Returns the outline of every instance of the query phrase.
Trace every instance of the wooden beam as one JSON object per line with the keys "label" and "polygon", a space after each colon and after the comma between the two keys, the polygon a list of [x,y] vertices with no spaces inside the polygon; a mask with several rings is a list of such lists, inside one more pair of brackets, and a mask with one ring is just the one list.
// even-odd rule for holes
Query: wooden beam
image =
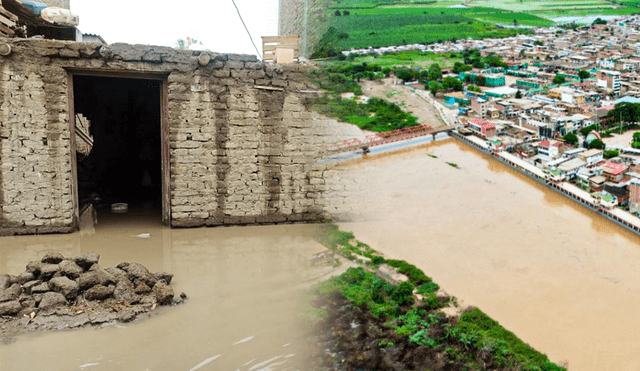
{"label": "wooden beam", "polygon": [[263,51],[275,51],[275,49],[280,48],[286,48],[290,49],[299,50],[299,44],[274,44],[270,45],[263,45]]}
{"label": "wooden beam", "polygon": [[290,35],[288,36],[263,36],[262,39],[263,43],[284,43],[282,42],[291,43],[298,43],[299,41],[299,36],[295,35]]}
{"label": "wooden beam", "polygon": [[267,86],[255,85],[254,86],[255,90],[256,89],[274,91],[284,91],[284,88],[280,87]]}

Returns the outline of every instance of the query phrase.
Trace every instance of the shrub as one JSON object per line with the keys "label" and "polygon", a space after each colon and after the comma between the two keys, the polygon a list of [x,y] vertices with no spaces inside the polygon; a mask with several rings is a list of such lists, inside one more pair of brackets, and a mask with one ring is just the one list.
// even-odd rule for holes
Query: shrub
{"label": "shrub", "polygon": [[497,322],[486,315],[479,309],[476,308],[461,315],[456,326],[459,341],[461,338],[471,347],[471,340],[476,337],[475,344],[494,344],[494,354],[505,355],[511,355],[522,364],[522,369],[529,370],[561,371],[565,369],[550,362],[546,356],[532,348],[514,335],[513,333],[505,329]]}
{"label": "shrub", "polygon": [[567,143],[573,145],[577,145],[579,141],[578,136],[572,133],[568,133],[570,134],[566,134],[563,138]]}
{"label": "shrub", "polygon": [[431,278],[425,275],[423,271],[413,265],[401,260],[386,260],[387,264],[397,269],[401,273],[406,275],[412,283],[416,286],[423,285],[421,284],[426,283],[433,282]]}
{"label": "shrub", "polygon": [[425,283],[418,287],[417,293],[422,295],[426,295],[436,291],[440,289],[439,285],[433,282],[427,282],[429,283]]}
{"label": "shrub", "polygon": [[394,290],[392,296],[393,300],[400,304],[400,305],[408,303],[412,303],[414,301],[413,296],[414,285],[409,281],[405,281],[397,285]]}
{"label": "shrub", "polygon": [[608,150],[604,151],[603,156],[603,157],[607,159],[619,156],[619,151],[618,149],[614,149],[612,150]]}

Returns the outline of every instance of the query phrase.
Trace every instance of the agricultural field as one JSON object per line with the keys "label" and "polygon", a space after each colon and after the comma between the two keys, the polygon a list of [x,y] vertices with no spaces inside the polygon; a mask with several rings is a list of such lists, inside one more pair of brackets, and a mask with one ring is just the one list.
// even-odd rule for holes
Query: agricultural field
{"label": "agricultural field", "polygon": [[356,57],[353,61],[353,63],[361,63],[365,62],[369,64],[377,64],[383,67],[389,67],[401,65],[415,67],[427,67],[435,62],[443,68],[448,68],[453,66],[457,62],[461,62],[464,60],[458,55],[444,54],[424,53],[420,51],[406,51],[393,54],[378,56],[369,55]]}
{"label": "agricultural field", "polygon": [[347,50],[351,48],[375,47],[413,43],[431,43],[471,37],[476,38],[503,37],[511,36],[527,31],[521,30],[499,28],[491,24],[456,14],[397,14],[355,15],[332,17],[330,23],[342,36],[337,40],[336,45],[339,50]]}
{"label": "agricultural field", "polygon": [[[557,24],[554,19],[560,22],[570,21],[570,17],[603,16],[610,16],[640,13],[640,0],[621,0],[614,2],[603,0],[552,0],[534,1],[512,0],[472,0],[464,2],[459,0],[438,0],[430,1],[406,0],[326,0],[325,12],[326,30],[332,27],[334,35],[324,41],[323,50],[348,50],[352,48],[360,48],[421,43],[430,43],[467,38],[496,38],[513,36],[522,33],[529,33],[529,27],[549,27]],[[327,56],[325,52],[315,57]]]}

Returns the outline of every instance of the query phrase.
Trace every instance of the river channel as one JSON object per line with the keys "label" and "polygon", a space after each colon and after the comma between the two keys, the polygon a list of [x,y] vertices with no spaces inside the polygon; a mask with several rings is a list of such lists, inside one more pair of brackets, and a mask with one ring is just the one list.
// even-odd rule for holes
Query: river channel
{"label": "river channel", "polygon": [[[394,154],[371,156],[345,165],[349,175],[363,188],[351,219],[339,224],[388,257],[404,259],[420,267],[450,294],[481,309],[556,362],[568,361],[570,371],[640,370],[640,238],[626,230],[452,138]],[[0,237],[0,273],[20,273],[28,261],[39,259],[46,251],[58,250],[68,257],[95,250],[101,254],[101,265],[108,268],[124,261],[138,261],[153,271],[166,271],[176,274],[172,286],[177,293],[184,291],[190,297],[185,305],[157,310],[155,316],[144,321],[104,328],[23,335],[10,345],[0,345],[0,370],[305,370],[304,331],[297,320],[300,291],[312,280],[331,273],[331,269],[309,269],[305,263],[317,245],[310,236],[313,227],[298,225],[171,230],[133,211],[127,217],[100,215],[95,235],[73,235]],[[151,233],[149,240],[133,237],[143,233]]]}
{"label": "river channel", "polygon": [[356,218],[340,225],[389,257],[404,259],[420,267],[449,293],[463,300],[466,305],[477,306],[536,349],[546,354],[555,362],[567,361],[571,371],[631,370],[640,369],[640,259],[640,237],[613,223],[501,163],[454,139],[448,139],[402,153],[373,157],[349,164],[348,169],[360,185],[367,185]]}

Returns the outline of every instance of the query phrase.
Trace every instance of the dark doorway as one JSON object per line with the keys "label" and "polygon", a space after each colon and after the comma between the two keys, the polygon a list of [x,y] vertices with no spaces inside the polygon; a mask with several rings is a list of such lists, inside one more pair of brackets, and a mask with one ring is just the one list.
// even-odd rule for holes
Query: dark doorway
{"label": "dark doorway", "polygon": [[159,221],[162,217],[163,207],[163,164],[162,153],[163,143],[161,90],[163,82],[158,80],[77,75],[73,74],[73,92],[77,174],[79,207],[90,203],[99,210],[110,209],[114,203],[126,203],[130,209],[143,209],[147,212],[157,213]]}

